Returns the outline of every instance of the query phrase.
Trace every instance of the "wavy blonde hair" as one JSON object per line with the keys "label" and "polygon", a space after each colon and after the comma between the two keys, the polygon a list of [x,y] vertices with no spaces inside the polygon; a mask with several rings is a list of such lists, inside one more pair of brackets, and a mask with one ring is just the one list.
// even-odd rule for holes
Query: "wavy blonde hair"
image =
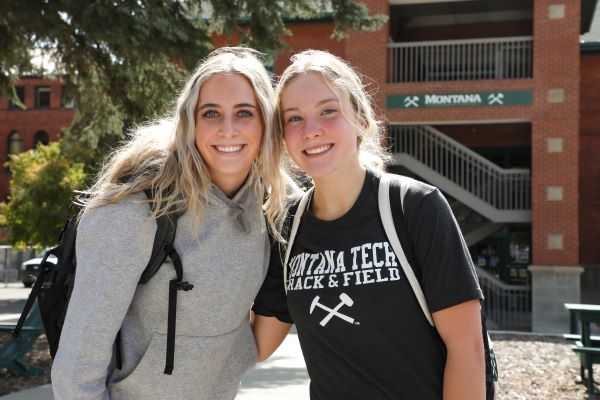
{"label": "wavy blonde hair", "polygon": [[200,89],[205,82],[215,75],[236,73],[245,77],[253,87],[262,116],[263,132],[260,153],[251,170],[249,176],[260,199],[266,199],[263,206],[271,232],[278,233],[277,227],[283,218],[286,189],[281,159],[282,141],[275,119],[275,99],[271,81],[266,70],[259,60],[260,53],[251,49],[240,47],[226,47],[215,50],[201,62],[185,85],[178,97],[174,114],[155,122],[137,127],[126,142],[107,157],[93,186],[79,200],[87,209],[118,202],[130,195],[149,189],[154,192],[151,217],[157,218],[171,210],[191,212],[197,228],[199,227],[207,205],[208,189],[211,179],[207,166],[196,147],[195,136],[196,108]]}
{"label": "wavy blonde hair", "polygon": [[282,94],[287,84],[297,76],[308,73],[318,73],[324,78],[326,82],[338,96],[346,96],[350,101],[355,117],[346,116],[350,122],[355,121],[354,125],[359,134],[359,159],[363,165],[382,169],[390,157],[382,145],[385,130],[383,122],[377,119],[374,109],[372,99],[360,74],[355,70],[344,60],[325,51],[315,50],[306,50],[291,56],[291,65],[287,67],[281,76],[276,88],[277,108],[279,128],[283,134],[284,125],[281,104]]}

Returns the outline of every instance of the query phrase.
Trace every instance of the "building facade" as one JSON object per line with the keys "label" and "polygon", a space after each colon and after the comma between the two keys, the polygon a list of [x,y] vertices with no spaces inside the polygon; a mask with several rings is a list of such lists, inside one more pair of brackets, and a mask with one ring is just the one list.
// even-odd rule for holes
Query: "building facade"
{"label": "building facade", "polygon": [[0,159],[2,166],[0,166],[0,201],[5,201],[9,193],[10,171],[5,164],[10,155],[35,148],[38,143],[48,144],[49,142],[58,140],[61,130],[71,124],[73,117],[73,110],[72,105],[67,103],[64,98],[64,82],[60,79],[47,79],[40,77],[24,77],[16,83],[16,92],[24,108],[14,104],[6,98],[0,100]]}
{"label": "building facade", "polygon": [[[597,0],[363,0],[370,12],[388,15],[390,20],[377,32],[353,32],[342,41],[331,39],[332,20],[290,21],[288,25],[294,35],[284,38],[289,48],[278,56],[272,68],[279,75],[288,64],[291,53],[309,48],[325,49],[347,60],[370,80],[369,86],[381,115],[388,121],[389,145],[394,157],[389,170],[413,176],[439,187],[448,198],[479,270],[492,326],[505,329],[531,330],[541,332],[567,332],[568,318],[563,302],[600,302],[600,245],[600,188],[600,95],[600,45],[580,42],[592,27]],[[33,147],[38,130],[47,132],[49,140],[57,139],[61,127],[70,124],[72,112],[60,103],[61,82],[24,79],[26,111],[12,109],[6,100],[0,102],[0,154],[7,155],[11,150],[11,134],[21,134],[21,150]],[[50,108],[40,109],[36,100],[41,87],[51,88]],[[236,38],[214,37],[215,45],[236,44]],[[0,196],[5,197],[7,181],[0,181]]]}
{"label": "building facade", "polygon": [[[589,31],[596,1],[566,0],[395,1],[367,1],[370,11],[389,15],[389,22],[379,32],[353,33],[345,42],[343,56],[378,84],[377,103],[389,122],[390,145],[395,159],[390,169],[411,174],[439,187],[448,197],[476,262],[482,267],[480,276],[492,315],[500,327],[547,332],[566,332],[568,319],[563,303],[582,301],[582,272],[594,282],[600,258],[595,243],[599,237],[598,204],[598,166],[596,162],[599,132],[594,120],[597,94],[594,73],[599,70],[596,55],[581,53],[580,36]],[[505,313],[508,308],[518,312]]]}

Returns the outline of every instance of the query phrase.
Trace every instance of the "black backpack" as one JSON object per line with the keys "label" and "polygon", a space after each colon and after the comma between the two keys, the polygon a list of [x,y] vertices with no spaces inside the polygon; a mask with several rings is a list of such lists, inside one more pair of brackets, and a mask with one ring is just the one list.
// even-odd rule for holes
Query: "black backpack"
{"label": "black backpack", "polygon": [[[81,207],[73,202],[69,210],[69,216],[59,236],[59,245],[46,252],[42,260],[37,278],[13,332],[13,337],[18,339],[24,323],[37,298],[44,329],[49,345],[51,357],[54,358],[58,349],[60,337],[74,283],[76,271],[76,261],[75,246],[78,222],[78,217]],[[189,291],[194,286],[183,280],[183,270],[181,260],[173,245],[177,227],[177,220],[183,213],[172,211],[156,219],[157,227],[150,259],[138,283],[145,284],[155,275],[168,256],[171,260],[175,269],[177,278],[170,281],[169,287],[168,324],[166,363],[164,373],[170,375],[173,371],[175,340],[177,291],[182,290]],[[121,344],[120,330],[115,339],[116,368],[121,369],[122,365]],[[57,256],[57,264],[47,260],[50,255]],[[144,192],[148,198],[152,198],[152,193],[148,190]]]}
{"label": "black backpack", "polygon": [[[422,275],[421,268],[415,255],[414,244],[409,234],[407,225],[402,210],[400,181],[397,179],[390,179],[389,198],[391,208],[396,211],[392,215],[397,235],[403,249],[406,257],[418,280],[420,281]],[[495,384],[498,380],[498,373],[496,360],[494,351],[490,344],[490,341],[486,324],[486,318],[483,305],[481,308],[481,319],[485,357],[486,400],[495,400]]]}

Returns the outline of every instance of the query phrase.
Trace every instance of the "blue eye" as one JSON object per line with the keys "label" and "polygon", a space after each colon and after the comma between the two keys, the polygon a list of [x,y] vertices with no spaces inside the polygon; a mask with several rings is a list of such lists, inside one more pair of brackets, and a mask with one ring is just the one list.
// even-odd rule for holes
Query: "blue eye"
{"label": "blue eye", "polygon": [[321,114],[322,115],[329,115],[335,113],[337,110],[330,108],[326,108],[328,109],[323,110]]}
{"label": "blue eye", "polygon": [[298,115],[291,115],[287,120],[287,122],[291,122],[290,123],[302,121],[302,117]]}
{"label": "blue eye", "polygon": [[219,114],[217,111],[213,110],[207,110],[202,116],[205,118],[215,118],[219,116]]}
{"label": "blue eye", "polygon": [[251,111],[247,110],[241,110],[238,112],[238,116],[244,118],[249,118],[253,116],[253,113]]}

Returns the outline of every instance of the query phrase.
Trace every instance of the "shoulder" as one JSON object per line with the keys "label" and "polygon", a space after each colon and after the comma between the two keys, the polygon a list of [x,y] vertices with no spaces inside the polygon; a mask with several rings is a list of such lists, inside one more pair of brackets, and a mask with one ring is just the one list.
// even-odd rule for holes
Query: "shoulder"
{"label": "shoulder", "polygon": [[390,187],[398,187],[403,193],[403,208],[406,212],[407,208],[419,207],[430,201],[429,198],[443,198],[443,196],[437,187],[428,184],[418,180],[402,175],[390,173],[385,173],[378,171],[368,170],[367,174],[367,178],[372,180],[375,184],[374,187],[377,188],[383,174],[387,174],[391,179]]}
{"label": "shoulder", "polygon": [[142,225],[147,225],[150,221],[150,209],[144,193],[136,193],[118,202],[96,207],[85,207],[78,226],[78,236],[88,234],[95,234],[107,231],[118,232],[121,234],[125,234],[139,230]]}

